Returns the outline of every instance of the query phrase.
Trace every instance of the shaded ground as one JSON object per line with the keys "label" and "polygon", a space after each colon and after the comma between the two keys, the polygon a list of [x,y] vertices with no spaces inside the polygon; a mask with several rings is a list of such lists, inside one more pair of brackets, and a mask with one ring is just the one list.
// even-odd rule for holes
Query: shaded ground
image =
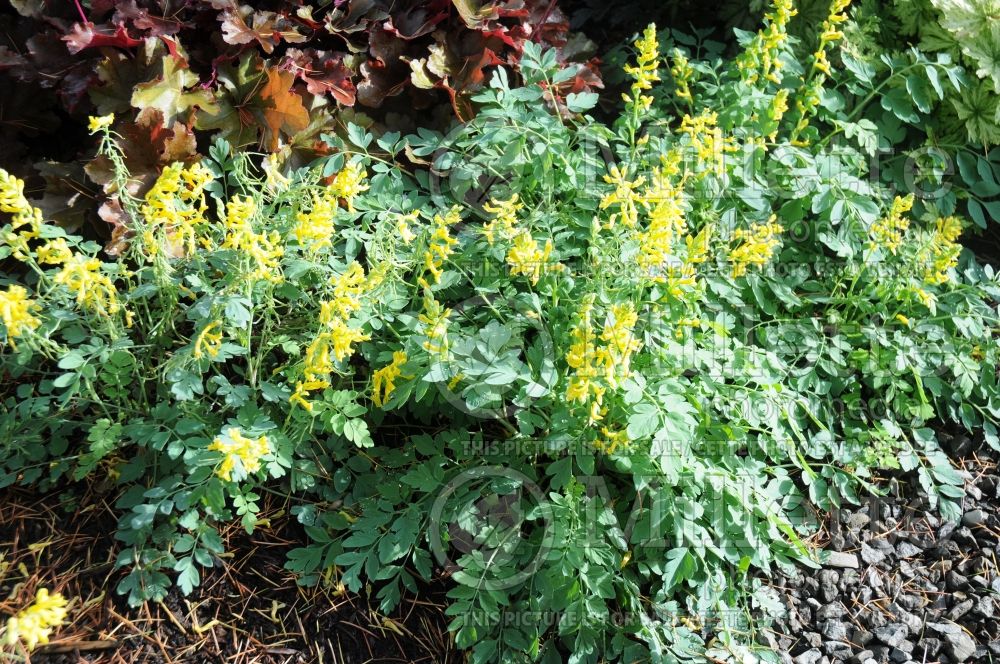
{"label": "shaded ground", "polygon": [[30,661],[57,664],[86,662],[116,664],[139,662],[155,664],[223,662],[238,664],[293,664],[303,662],[346,664],[405,662],[447,663],[462,661],[447,635],[442,591],[430,588],[418,598],[406,598],[393,616],[383,616],[360,596],[351,595],[333,583],[317,588],[299,588],[291,575],[282,568],[286,551],[303,539],[293,521],[272,510],[271,523],[248,537],[238,526],[226,531],[227,548],[234,556],[206,574],[201,588],[187,599],[174,590],[164,603],[131,610],[114,590],[121,575],[112,568],[117,548],[111,536],[116,524],[109,500],[100,496],[38,495],[12,490],[0,491],[0,616],[12,615],[32,600],[38,587],[46,587],[71,598],[70,622],[54,636],[50,645],[37,648]]}

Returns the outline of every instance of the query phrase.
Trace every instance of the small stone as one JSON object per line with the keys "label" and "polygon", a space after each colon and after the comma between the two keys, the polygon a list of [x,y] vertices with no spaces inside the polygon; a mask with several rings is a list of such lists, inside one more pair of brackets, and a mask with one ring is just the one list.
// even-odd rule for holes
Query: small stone
{"label": "small stone", "polygon": [[977,649],[975,641],[967,634],[963,631],[952,634],[947,634],[943,637],[946,643],[945,651],[952,659],[958,662],[963,662],[967,660],[975,654]]}
{"label": "small stone", "polygon": [[893,648],[890,652],[890,660],[899,664],[912,660],[910,654],[902,650],[897,648]]}
{"label": "small stone", "polygon": [[926,604],[926,600],[918,595],[912,594],[903,594],[897,598],[896,603],[900,606],[910,611],[918,610]]}
{"label": "small stone", "polygon": [[854,664],[863,664],[867,660],[871,659],[874,653],[870,650],[862,650],[853,656],[850,661]]}
{"label": "small stone", "polygon": [[958,604],[950,609],[947,614],[948,619],[955,621],[957,621],[967,614],[975,605],[974,600],[969,599]]}
{"label": "small stone", "polygon": [[850,531],[859,531],[870,523],[871,519],[867,514],[859,512],[854,512],[846,519],[846,525]]}
{"label": "small stone", "polygon": [[871,546],[867,543],[862,543],[860,549],[860,556],[862,561],[870,565],[877,565],[883,561],[886,556]]}
{"label": "small stone", "polygon": [[903,541],[897,545],[896,550],[898,557],[903,558],[909,558],[922,553],[922,549],[907,541]]}
{"label": "small stone", "polygon": [[981,525],[985,522],[986,516],[985,512],[980,509],[975,509],[964,513],[962,520],[962,524],[968,527],[973,527]]}
{"label": "small stone", "polygon": [[817,610],[815,616],[817,620],[827,620],[839,618],[843,618],[846,614],[846,609],[841,602],[832,602]]}
{"label": "small stone", "polygon": [[820,632],[823,636],[832,641],[843,641],[847,639],[847,626],[843,621],[835,620],[825,620],[820,626]]}
{"label": "small stone", "polygon": [[993,618],[995,611],[995,604],[993,598],[989,596],[981,596],[975,608],[975,613],[985,618],[989,619]]}
{"label": "small stone", "polygon": [[946,585],[949,590],[955,591],[971,589],[971,586],[966,577],[953,570],[948,573],[946,577]]}
{"label": "small stone", "polygon": [[823,653],[818,649],[812,648],[794,658],[795,664],[816,664],[822,656]]}
{"label": "small stone", "polygon": [[825,564],[827,567],[842,568],[859,568],[859,562],[856,555],[835,551],[829,551]]}
{"label": "small stone", "polygon": [[843,641],[827,641],[823,646],[823,650],[832,658],[839,661],[845,661],[851,656],[852,650],[851,645]]}
{"label": "small stone", "polygon": [[873,640],[874,636],[871,632],[863,629],[855,629],[853,633],[851,641],[856,644],[863,646],[865,646]]}
{"label": "small stone", "polygon": [[891,647],[897,647],[909,635],[909,631],[906,625],[901,623],[890,623],[875,629],[874,632],[875,636],[883,643]]}
{"label": "small stone", "polygon": [[929,637],[924,637],[920,642],[917,648],[917,652],[918,658],[925,659],[931,659],[935,657],[942,647],[942,643],[940,639]]}
{"label": "small stone", "polygon": [[804,635],[804,639],[808,645],[812,648],[818,648],[822,646],[823,641],[823,637],[819,633],[815,632],[806,632]]}
{"label": "small stone", "polygon": [[976,643],[960,626],[953,623],[940,623],[934,622],[926,624],[928,628],[940,634],[943,638],[946,653],[949,657],[958,662],[964,662],[976,653]]}

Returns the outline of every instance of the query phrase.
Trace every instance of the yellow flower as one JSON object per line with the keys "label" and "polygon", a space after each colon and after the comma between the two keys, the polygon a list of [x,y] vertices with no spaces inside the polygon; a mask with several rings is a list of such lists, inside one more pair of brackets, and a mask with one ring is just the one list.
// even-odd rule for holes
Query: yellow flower
{"label": "yellow flower", "polygon": [[28,297],[28,291],[20,285],[12,285],[5,291],[0,291],[0,316],[12,345],[16,348],[14,339],[23,336],[25,332],[37,329],[42,322],[32,312],[41,309],[40,305]]}
{"label": "yellow flower", "polygon": [[256,204],[252,198],[235,196],[226,204],[224,223],[228,232],[220,248],[240,251],[250,258],[255,266],[249,278],[278,282],[282,280],[280,269],[280,259],[284,253],[278,232],[260,233],[254,231],[251,221],[256,211]]}
{"label": "yellow flower", "polygon": [[208,446],[208,450],[220,452],[223,456],[223,460],[216,470],[216,475],[225,481],[232,481],[232,475],[238,461],[245,476],[257,472],[261,469],[261,459],[270,453],[270,446],[266,435],[253,439],[244,436],[239,428],[231,427],[222,436],[216,437],[212,443]]}
{"label": "yellow flower", "polygon": [[549,261],[553,248],[552,239],[547,239],[544,249],[539,249],[538,245],[528,231],[523,231],[516,236],[507,256],[506,260],[511,267],[511,276],[520,274],[528,277],[532,284],[536,284],[544,273],[563,270],[564,266],[559,263],[550,263]]}
{"label": "yellow flower", "polygon": [[193,354],[194,358],[199,359],[206,353],[212,358],[217,357],[221,349],[222,339],[223,335],[221,331],[214,331],[221,326],[221,321],[213,321],[204,327],[195,340]]}
{"label": "yellow flower", "polygon": [[158,254],[155,233],[159,229],[165,233],[168,244],[169,254],[173,256],[190,255],[196,252],[199,238],[198,228],[207,225],[205,214],[208,208],[204,196],[205,189],[213,179],[210,171],[199,162],[187,168],[178,162],[164,168],[154,185],[146,194],[140,211],[147,227],[142,236],[150,255]]}
{"label": "yellow flower", "polygon": [[101,272],[101,263],[98,259],[76,254],[65,263],[54,279],[55,283],[62,285],[76,295],[76,302],[82,308],[101,315],[114,315],[121,309],[117,296],[117,292],[111,278]]}
{"label": "yellow flower", "polygon": [[632,181],[625,170],[617,166],[612,166],[608,175],[604,175],[604,182],[615,185],[613,191],[604,196],[600,204],[600,209],[604,210],[613,205],[618,206],[618,212],[611,215],[606,226],[610,230],[619,219],[626,227],[634,227],[638,221],[640,205],[645,207],[644,198],[636,191],[646,183],[645,177],[639,177]]}
{"label": "yellow flower", "polygon": [[454,251],[453,247],[458,244],[457,240],[451,237],[448,227],[460,221],[460,213],[458,207],[453,207],[445,216],[435,215],[433,221],[434,227],[424,254],[424,268],[431,274],[435,284],[440,283],[444,262],[451,256]]}
{"label": "yellow flower", "polygon": [[690,89],[690,83],[694,75],[694,70],[684,53],[678,49],[673,49],[672,56],[673,63],[670,69],[671,74],[674,80],[675,92],[677,97],[690,103],[694,101]]}
{"label": "yellow flower", "polygon": [[363,268],[358,262],[354,260],[342,274],[331,279],[333,287],[333,298],[321,304],[320,324],[329,326],[336,317],[347,318],[361,307],[360,299],[364,292],[370,287]]}
{"label": "yellow flower", "polygon": [[289,399],[290,403],[297,404],[309,412],[313,412],[313,404],[306,399],[310,393],[330,387],[330,382],[323,380],[309,380],[305,381],[298,381],[294,392]]}
{"label": "yellow flower", "polygon": [[115,119],[114,113],[103,116],[89,116],[89,121],[88,128],[90,133],[93,134],[110,127],[113,123]]}
{"label": "yellow flower", "polygon": [[936,305],[936,297],[931,293],[921,288],[916,288],[911,290],[913,293],[921,303],[933,312],[934,312]]}
{"label": "yellow flower", "polygon": [[348,210],[354,211],[353,202],[357,195],[369,189],[369,185],[365,184],[364,181],[367,176],[365,169],[356,163],[348,163],[335,177],[330,187],[334,195],[346,201]]}
{"label": "yellow flower", "polygon": [[739,55],[736,62],[742,79],[748,83],[753,84],[763,79],[777,84],[781,83],[781,71],[783,63],[780,58],[782,48],[788,39],[787,26],[790,19],[798,13],[792,0],[774,0],[770,12],[765,15],[766,25],[755,36],[745,51]]}
{"label": "yellow flower", "polygon": [[664,168],[659,170],[644,198],[644,204],[650,207],[648,228],[638,235],[639,249],[638,262],[644,278],[654,281],[662,281],[665,266],[675,254],[674,243],[685,233],[687,228],[684,210],[684,186],[671,183]]}
{"label": "yellow flower", "polygon": [[608,455],[613,454],[619,447],[624,448],[629,446],[630,442],[626,430],[613,431],[603,426],[601,430],[602,436],[595,440],[593,444],[596,449]]}
{"label": "yellow flower", "polygon": [[276,153],[271,153],[262,163],[263,169],[266,175],[266,186],[272,191],[278,192],[286,190],[290,183],[290,179],[281,173],[281,166]]}
{"label": "yellow flower", "polygon": [[783,88],[776,93],[768,110],[768,116],[769,126],[773,128],[768,136],[769,140],[773,142],[776,140],[779,126],[785,114],[788,110],[789,89]]}
{"label": "yellow flower", "polygon": [[956,242],[962,233],[962,221],[956,217],[952,216],[938,219],[934,231],[931,235],[929,242],[920,252],[917,260],[924,265],[924,282],[931,285],[939,285],[950,281],[949,271],[957,266],[962,247]]}
{"label": "yellow flower", "polygon": [[451,309],[444,308],[433,296],[429,288],[425,288],[423,300],[423,311],[417,318],[424,326],[422,333],[427,339],[423,344],[423,348],[433,355],[440,357],[447,357],[449,347],[447,335],[448,333],[449,317],[452,313]]}
{"label": "yellow flower", "polygon": [[622,380],[630,375],[630,363],[632,355],[639,349],[640,343],[632,332],[638,318],[631,303],[613,305],[599,337],[595,335],[592,322],[592,313],[595,297],[591,295],[585,298],[577,316],[577,322],[570,333],[572,343],[565,357],[567,363],[572,371],[566,393],[566,400],[583,404],[590,403],[589,420],[591,424],[601,420],[606,412],[602,402],[607,388],[618,389]]}
{"label": "yellow flower", "polygon": [[402,376],[402,368],[408,359],[407,355],[403,350],[393,352],[393,361],[388,365],[375,371],[373,375],[372,400],[375,405],[381,408],[389,399],[395,388],[395,381]]}
{"label": "yellow flower", "polygon": [[911,326],[911,322],[909,318],[902,314],[896,314],[895,319],[901,323],[909,327]]}
{"label": "yellow flower", "polygon": [[483,205],[483,209],[494,216],[493,220],[484,226],[481,231],[491,246],[495,241],[495,235],[498,231],[501,238],[508,241],[516,234],[517,214],[523,207],[519,200],[519,195],[515,193],[507,201],[494,198],[489,202]]}
{"label": "yellow flower", "polygon": [[659,49],[655,24],[649,24],[643,34],[635,43],[638,53],[636,65],[625,65],[624,70],[634,81],[631,87],[631,96],[625,94],[623,98],[639,112],[648,110],[652,103],[652,97],[640,93],[653,89],[653,83],[660,80],[657,70],[659,65]]}
{"label": "yellow flower", "polygon": [[396,230],[405,244],[411,244],[417,235],[410,229],[410,224],[419,220],[419,211],[415,210],[407,214],[399,214],[397,218]]}
{"label": "yellow flower", "polygon": [[3,241],[12,247],[12,254],[17,260],[26,261],[30,255],[29,240],[40,237],[43,222],[41,210],[31,205],[24,195],[24,182],[0,168],[0,212],[8,213],[13,215],[10,225],[10,230],[5,231],[2,236]]}
{"label": "yellow flower", "polygon": [[312,194],[312,206],[309,212],[301,211],[296,214],[296,223],[293,232],[300,246],[310,249],[314,253],[325,247],[331,247],[333,238],[335,234],[335,215],[339,208],[338,197],[332,188],[327,188],[322,195]]}
{"label": "yellow flower", "polygon": [[29,652],[38,645],[47,643],[54,629],[64,623],[68,614],[67,608],[68,602],[60,593],[50,593],[46,588],[40,588],[37,593],[33,604],[23,609],[14,616],[8,619],[4,640],[8,646],[13,646],[20,641]]}
{"label": "yellow flower", "polygon": [[66,240],[60,237],[50,240],[36,250],[36,256],[39,263],[43,264],[60,265],[72,258],[73,253]]}
{"label": "yellow flower", "polygon": [[784,231],[781,225],[776,223],[776,215],[772,215],[769,221],[765,224],[754,223],[749,230],[737,229],[734,234],[734,239],[741,242],[740,246],[730,251],[729,258],[732,263],[732,277],[737,278],[746,275],[748,266],[752,265],[759,268],[767,264],[773,256],[776,248],[781,244],[777,237]]}
{"label": "yellow flower", "polygon": [[896,196],[892,204],[888,215],[873,223],[869,231],[871,239],[869,244],[870,248],[882,247],[890,253],[895,255],[902,242],[903,235],[909,226],[909,220],[903,216],[913,207],[914,195],[910,194],[904,197]]}
{"label": "yellow flower", "polygon": [[724,137],[721,129],[717,126],[718,116],[715,112],[705,111],[694,117],[685,114],[681,121],[680,132],[688,135],[688,145],[695,152],[700,164],[705,165],[707,169],[721,176],[724,171],[725,161],[725,153],[734,152],[738,149],[733,137]]}

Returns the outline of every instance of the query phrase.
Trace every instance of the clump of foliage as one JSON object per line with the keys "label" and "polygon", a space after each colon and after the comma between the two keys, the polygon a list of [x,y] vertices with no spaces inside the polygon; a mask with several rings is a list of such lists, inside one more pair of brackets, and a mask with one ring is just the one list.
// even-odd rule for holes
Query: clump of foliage
{"label": "clump of foliage", "polygon": [[[123,137],[132,193],[143,194],[164,167],[176,161],[193,163],[213,137],[221,136],[237,147],[279,152],[282,161],[306,162],[325,149],[319,134],[342,127],[348,120],[367,127],[377,120],[408,130],[415,129],[413,112],[424,118],[420,125],[445,124],[452,118],[467,119],[475,113],[469,97],[482,87],[490,69],[501,64],[517,70],[524,44],[534,42],[554,48],[566,76],[553,86],[550,103],[564,107],[566,95],[602,87],[590,42],[569,32],[567,17],[549,0],[509,0],[483,5],[465,0],[391,2],[387,0],[347,0],[310,5],[278,1],[244,4],[229,0],[173,3],[156,0],[120,2],[54,2],[31,0],[0,8],[0,95],[9,100],[0,110],[0,159],[17,166],[19,177],[46,176],[31,183],[32,190],[46,190],[45,211],[76,228],[93,210],[87,199],[95,194],[115,196],[108,162],[103,158],[87,166],[87,175],[105,190],[74,198],[73,194],[92,189],[80,169],[68,162],[94,149],[85,136],[65,131],[70,118],[79,126],[89,114],[116,114],[116,130]],[[101,217],[116,229],[123,221],[114,203],[101,209]]]}
{"label": "clump of foliage", "polygon": [[[609,126],[590,117],[596,94],[567,94],[564,114],[546,101],[569,76],[554,50],[524,43],[518,84],[502,66],[473,100],[482,112],[452,133],[374,134],[355,124],[324,139],[332,153],[308,168],[258,170],[255,158],[218,138],[204,160],[170,164],[142,194],[132,192],[123,135],[108,116],[91,119],[125,220],[120,257],[103,262],[97,247],[46,221],[7,172],[0,181],[3,340],[2,483],[43,484],[101,474],[120,484],[121,591],[134,603],[164,597],[173,582],[188,593],[224,552],[218,527],[235,519],[253,531],[264,491],[286,496],[310,540],[289,553],[288,565],[307,583],[337,583],[372,594],[387,612],[422,582],[447,574],[454,636],[475,662],[672,662],[703,655],[735,661],[777,657],[758,646],[751,615],[772,610],[774,600],[751,576],[784,564],[815,565],[819,555],[804,542],[817,514],[877,488],[881,470],[912,472],[947,518],[958,516],[963,482],[939,447],[935,431],[942,421],[980,430],[997,447],[997,276],[958,244],[967,223],[955,213],[956,190],[939,197],[905,195],[905,179],[871,177],[869,156],[881,133],[857,120],[872,104],[895,107],[891,84],[862,83],[829,63],[846,21],[847,0],[833,0],[807,47],[790,38],[791,0],[775,0],[760,31],[746,35],[735,60],[707,59],[678,47],[664,53],[652,26],[636,41],[622,115]],[[953,82],[947,62],[920,62],[937,100]],[[833,152],[826,147],[841,133],[850,140]]]}

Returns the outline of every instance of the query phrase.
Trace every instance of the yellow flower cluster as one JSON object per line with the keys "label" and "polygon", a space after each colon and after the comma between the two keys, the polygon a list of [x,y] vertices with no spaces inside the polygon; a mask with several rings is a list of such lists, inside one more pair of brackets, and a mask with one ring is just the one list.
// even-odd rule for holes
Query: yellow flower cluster
{"label": "yellow flower cluster", "polygon": [[515,238],[506,258],[507,262],[511,267],[511,276],[524,275],[535,285],[544,273],[561,271],[565,267],[559,262],[550,262],[553,246],[551,238],[547,239],[544,248],[540,249],[536,240],[534,240],[529,231],[523,230]]}
{"label": "yellow flower cluster", "polygon": [[334,196],[344,199],[349,211],[354,211],[353,200],[361,193],[369,189],[369,185],[364,182],[367,177],[366,169],[355,163],[348,163],[335,177],[330,186],[331,192]]}
{"label": "yellow flower cluster", "polygon": [[730,251],[729,258],[732,264],[732,277],[737,278],[745,275],[749,266],[762,267],[770,261],[780,243],[778,237],[784,230],[782,226],[776,222],[777,216],[773,214],[766,224],[752,224],[750,229],[737,229],[734,233],[734,239],[742,244]]}
{"label": "yellow flower cluster", "polygon": [[378,281],[373,275],[365,275],[363,267],[358,262],[352,262],[344,272],[331,280],[333,291],[331,299],[320,303],[319,321],[321,330],[307,348],[304,361],[303,380],[298,382],[290,401],[310,412],[314,409],[308,399],[309,393],[330,387],[329,376],[335,369],[335,363],[342,362],[354,354],[354,345],[371,338],[358,329],[351,327],[348,321],[351,315],[360,309],[362,295],[376,286]]}
{"label": "yellow flower cluster", "polygon": [[869,247],[873,249],[879,247],[895,255],[903,240],[903,235],[908,228],[910,222],[904,215],[911,210],[914,202],[914,195],[910,194],[904,197],[896,196],[887,215],[871,225],[869,230],[870,240]]}
{"label": "yellow flower cluster", "polygon": [[607,412],[602,403],[607,388],[617,389],[623,380],[630,375],[631,356],[641,347],[633,332],[638,317],[631,303],[613,305],[599,336],[595,334],[592,320],[594,297],[588,295],[578,313],[577,322],[571,332],[572,343],[565,359],[573,372],[565,397],[571,402],[590,403],[589,420],[591,424],[601,420]]}
{"label": "yellow flower cluster", "polygon": [[[452,207],[445,216],[435,215],[433,222],[433,229],[423,259],[424,267],[431,275],[435,284],[440,283],[444,263],[454,251],[454,246],[458,244],[458,240],[450,236],[449,227],[461,221],[460,211],[458,207]],[[428,287],[428,282],[421,276],[419,282],[422,287]]]}
{"label": "yellow flower cluster", "polygon": [[921,252],[919,260],[925,265],[924,272],[924,282],[931,285],[938,285],[946,283],[950,280],[948,272],[957,266],[962,246],[956,242],[963,232],[963,224],[957,217],[951,216],[937,219],[936,225],[929,242]]}
{"label": "yellow flower cluster", "polygon": [[301,247],[306,248],[315,253],[325,247],[331,247],[333,237],[335,233],[335,216],[339,206],[338,195],[330,188],[326,188],[321,195],[313,192],[312,199],[312,205],[309,211],[299,211],[296,216],[296,224],[293,229],[296,239]]}
{"label": "yellow flower cluster", "polygon": [[12,285],[4,291],[0,291],[0,319],[3,323],[12,346],[16,347],[14,339],[23,336],[25,332],[37,329],[41,322],[33,313],[41,308],[38,303],[29,298],[29,292],[23,287],[19,285]]}
{"label": "yellow flower cluster", "polygon": [[601,436],[593,442],[595,448],[607,455],[612,454],[620,448],[626,448],[631,444],[626,430],[613,431],[606,427],[602,427],[601,432]]}
{"label": "yellow flower cluster", "polygon": [[397,232],[405,244],[411,244],[417,235],[411,229],[410,224],[418,222],[420,213],[418,209],[406,214],[398,214],[397,218],[396,227]]}
{"label": "yellow flower cluster", "polygon": [[63,264],[72,258],[73,254],[72,250],[65,239],[60,237],[48,241],[37,249],[35,253],[36,258],[40,264],[57,265]]}
{"label": "yellow flower cluster", "polygon": [[94,134],[98,132],[111,127],[115,119],[114,113],[103,116],[89,116],[88,129],[90,134]]}
{"label": "yellow flower cluster", "polygon": [[55,283],[62,285],[75,294],[78,306],[101,315],[113,315],[119,312],[121,308],[112,279],[101,272],[101,264],[100,259],[74,254],[54,277]]}
{"label": "yellow flower cluster", "polygon": [[685,54],[680,49],[674,49],[672,53],[672,64],[670,70],[674,83],[675,94],[680,99],[693,104],[693,99],[690,87],[694,74],[694,70]]}
{"label": "yellow flower cluster", "polygon": [[233,472],[236,468],[236,463],[238,460],[242,469],[246,476],[261,470],[261,459],[271,452],[267,436],[261,436],[256,439],[247,438],[237,427],[230,427],[223,436],[219,436],[208,446],[208,450],[220,452],[223,456],[222,461],[216,470],[216,475],[225,481],[231,481]]}
{"label": "yellow flower cluster", "polygon": [[3,169],[0,169],[0,212],[13,214],[9,229],[5,229],[1,239],[12,248],[12,255],[19,260],[24,261],[30,256],[29,241],[40,236],[43,221],[41,211],[30,204],[24,195],[24,182]]}
{"label": "yellow flower cluster", "polygon": [[619,219],[626,227],[634,227],[638,220],[640,207],[645,205],[643,198],[638,190],[646,183],[645,177],[639,177],[633,181],[629,176],[626,170],[616,165],[610,168],[609,174],[604,176],[604,181],[615,186],[614,190],[603,197],[599,209],[604,210],[614,205],[618,207],[618,211],[612,214],[605,227],[611,229]]}
{"label": "yellow flower cluster", "polygon": [[717,127],[718,119],[718,114],[714,112],[704,111],[699,115],[692,117],[686,114],[682,119],[680,132],[688,136],[688,145],[695,153],[700,163],[706,166],[709,171],[721,176],[724,172],[725,164],[725,153],[735,152],[738,148],[733,137],[724,137],[721,128]]}
{"label": "yellow flower cluster", "polygon": [[256,211],[256,204],[252,198],[246,196],[242,197],[237,195],[233,197],[225,207],[224,224],[227,232],[221,248],[241,251],[253,261],[254,267],[249,276],[252,280],[281,281],[280,260],[284,253],[278,232],[258,233],[253,230],[252,221]]}
{"label": "yellow flower cluster", "polygon": [[207,210],[204,194],[205,189],[213,180],[212,173],[199,162],[186,168],[179,161],[164,169],[153,186],[145,196],[140,211],[147,226],[143,236],[148,254],[154,255],[158,249],[154,234],[157,229],[163,229],[175,255],[192,254],[197,250],[198,227],[206,223],[205,214]]}
{"label": "yellow flower cluster", "polygon": [[689,235],[685,236],[685,257],[683,261],[672,260],[667,266],[666,283],[668,292],[675,298],[680,299],[698,286],[696,271],[697,265],[706,261],[708,256],[709,243],[715,228],[709,223],[695,236]]}
{"label": "yellow flower cluster", "polygon": [[29,652],[39,645],[47,643],[54,629],[64,623],[68,614],[67,608],[68,602],[60,593],[50,593],[46,588],[40,588],[33,603],[12,617],[8,619],[4,636],[5,645],[13,646],[20,641]]}
{"label": "yellow flower cluster", "polygon": [[797,13],[793,0],[774,0],[771,6],[771,11],[765,15],[766,27],[760,30],[746,49],[737,59],[737,66],[743,80],[751,84],[763,79],[780,85],[782,64],[780,57],[781,48],[788,41],[787,24]]}
{"label": "yellow flower cluster", "polygon": [[519,195],[515,193],[508,200],[501,200],[494,198],[488,203],[483,205],[483,210],[495,216],[490,222],[484,225],[481,231],[490,245],[494,245],[497,232],[503,240],[511,240],[517,232],[517,213],[524,208],[520,201]]}
{"label": "yellow flower cluster", "polygon": [[637,65],[625,65],[624,70],[634,81],[631,87],[631,94],[623,93],[623,100],[632,106],[636,112],[643,112],[650,108],[653,100],[651,96],[641,94],[645,91],[651,90],[654,83],[660,80],[657,70],[659,65],[659,47],[657,39],[655,24],[649,24],[642,35],[634,44],[638,50]]}
{"label": "yellow flower cluster", "polygon": [[776,141],[779,126],[789,107],[789,90],[786,88],[781,88],[774,96],[767,112],[768,125],[771,130],[768,137],[771,142]]}
{"label": "yellow flower cluster", "polygon": [[843,38],[843,34],[837,27],[848,20],[846,11],[852,0],[832,0],[828,15],[820,28],[820,40],[816,51],[813,55],[813,61],[810,79],[797,95],[796,106],[799,116],[797,124],[792,135],[793,144],[798,137],[809,125],[809,119],[821,101],[821,94],[825,78],[830,75],[830,65],[827,52],[830,46]]}
{"label": "yellow flower cluster", "polygon": [[638,262],[644,277],[657,282],[663,281],[663,273],[664,267],[674,255],[674,243],[686,232],[687,226],[684,214],[684,193],[683,184],[673,184],[664,169],[660,169],[653,180],[652,184],[644,199],[651,205],[648,228],[638,235],[639,251]]}
{"label": "yellow flower cluster", "polygon": [[377,407],[381,407],[388,401],[396,386],[395,381],[402,376],[402,368],[408,359],[406,352],[401,350],[393,352],[393,361],[388,365],[375,371],[373,375],[372,400]]}
{"label": "yellow flower cluster", "polygon": [[221,349],[223,335],[221,329],[221,321],[214,321],[206,325],[196,337],[194,345],[193,355],[195,359],[201,359],[206,353],[212,358],[217,357]]}
{"label": "yellow flower cluster", "polygon": [[423,301],[423,312],[418,316],[418,320],[424,325],[423,334],[427,339],[423,344],[424,349],[429,353],[439,357],[446,358],[449,350],[448,335],[449,318],[452,313],[451,309],[445,308],[434,297],[429,289],[425,289]]}

